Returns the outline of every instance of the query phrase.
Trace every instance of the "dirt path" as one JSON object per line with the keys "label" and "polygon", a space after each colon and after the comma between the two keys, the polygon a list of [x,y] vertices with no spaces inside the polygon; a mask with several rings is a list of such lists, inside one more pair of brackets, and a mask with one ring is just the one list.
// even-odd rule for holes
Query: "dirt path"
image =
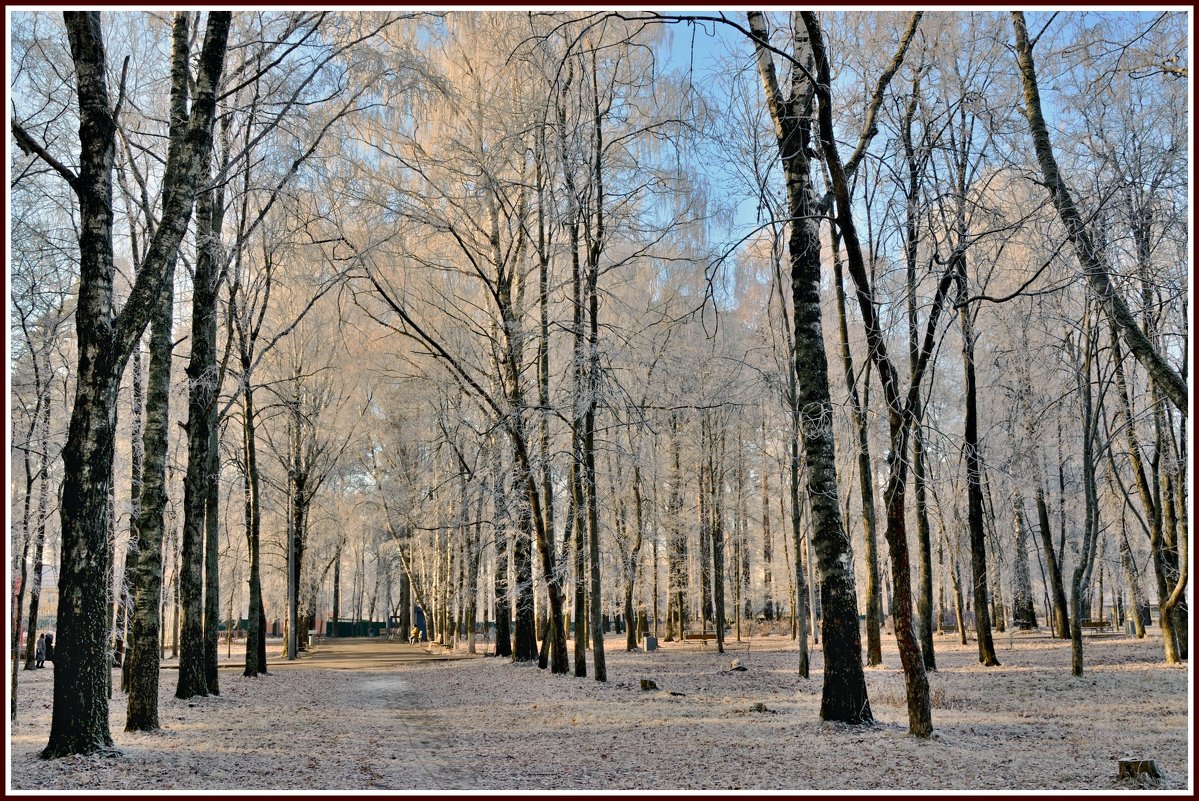
{"label": "dirt path", "polygon": [[[110,702],[110,729],[117,750],[111,754],[43,761],[37,758],[49,731],[53,667],[21,674],[18,721],[10,732],[11,787],[28,790],[106,790],[236,789],[307,790],[321,788],[390,790],[470,788],[479,786],[475,766],[453,749],[445,714],[416,676],[450,662],[473,657],[444,655],[419,646],[366,638],[327,640],[293,663],[279,658],[277,643],[271,643],[267,675],[249,679],[241,675],[239,653],[222,659],[230,668],[221,672],[221,696],[181,700],[173,697],[178,675],[173,669],[162,671],[159,708],[160,731],[149,733],[125,733],[126,696],[116,689]],[[119,688],[119,669],[114,669],[114,685]]]}
{"label": "dirt path", "polygon": [[465,654],[441,653],[438,646],[425,645],[414,645],[382,638],[325,638],[308,653],[301,654],[300,659],[289,661],[276,657],[272,659],[268,657],[269,670],[318,669],[369,671],[390,670],[400,667],[433,662],[476,658]]}

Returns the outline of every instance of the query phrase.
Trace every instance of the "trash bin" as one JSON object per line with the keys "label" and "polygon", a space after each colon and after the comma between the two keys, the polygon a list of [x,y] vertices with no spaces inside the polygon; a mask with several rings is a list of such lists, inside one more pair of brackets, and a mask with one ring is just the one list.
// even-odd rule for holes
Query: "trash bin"
{"label": "trash bin", "polygon": [[656,637],[651,635],[646,635],[644,639],[645,641],[645,649],[647,652],[656,650],[658,646]]}

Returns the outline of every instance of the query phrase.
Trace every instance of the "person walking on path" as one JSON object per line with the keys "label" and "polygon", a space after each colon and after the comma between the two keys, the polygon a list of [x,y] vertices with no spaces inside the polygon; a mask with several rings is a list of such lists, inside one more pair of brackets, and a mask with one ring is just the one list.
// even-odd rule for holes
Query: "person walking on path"
{"label": "person walking on path", "polygon": [[46,647],[45,634],[39,634],[35,648],[35,668],[43,668],[46,654]]}
{"label": "person walking on path", "polygon": [[414,627],[419,630],[420,638],[420,642],[427,642],[428,638],[425,615],[421,606],[418,602],[414,608]]}
{"label": "person walking on path", "polygon": [[54,632],[45,632],[45,660],[52,662],[54,661],[54,651],[53,647],[54,639]]}

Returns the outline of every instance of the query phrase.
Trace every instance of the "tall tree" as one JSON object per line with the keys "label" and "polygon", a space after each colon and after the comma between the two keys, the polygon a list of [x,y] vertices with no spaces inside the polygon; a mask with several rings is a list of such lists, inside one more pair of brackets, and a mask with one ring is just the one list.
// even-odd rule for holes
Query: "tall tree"
{"label": "tall tree", "polygon": [[802,441],[807,466],[808,500],[812,515],[812,539],[820,569],[825,663],[821,718],[858,724],[872,720],[861,660],[861,646],[852,562],[838,504],[827,361],[824,349],[819,290],[820,275],[819,208],[811,173],[813,104],[816,88],[810,69],[814,60],[808,35],[797,17],[793,24],[791,90],[784,95],[777,75],[764,14],[749,10],[747,17],[754,44],[758,71],[774,125],[787,189],[792,297],[795,338],[795,373],[803,378],[797,393],[804,424]]}
{"label": "tall tree", "polygon": [[[906,395],[901,393],[895,368],[888,355],[875,307],[874,291],[866,271],[862,250],[857,234],[849,188],[833,134],[830,66],[820,24],[815,12],[801,12],[810,42],[816,71],[816,94],[819,100],[818,126],[824,158],[829,170],[836,204],[835,220],[845,244],[848,269],[856,287],[859,308],[867,336],[870,357],[878,373],[888,411],[890,450],[888,478],[884,494],[887,519],[885,535],[889,547],[894,583],[894,626],[905,678],[910,733],[924,738],[932,734],[931,707],[927,678],[912,620],[911,584],[906,525],[907,450],[923,376],[934,347],[939,316],[946,300],[953,271],[947,269],[939,283]],[[898,68],[919,24],[921,13],[914,13],[896,54],[880,82],[879,94]]]}
{"label": "tall tree", "polygon": [[60,602],[56,646],[54,702],[49,743],[42,753],[46,759],[110,748],[107,687],[110,674],[105,581],[111,554],[107,526],[115,428],[116,390],[125,364],[153,312],[191,215],[195,189],[210,150],[216,93],[222,73],[231,13],[210,12],[188,124],[169,143],[165,170],[162,214],[126,303],[119,313],[113,313],[113,231],[112,178],[116,133],[123,97],[110,105],[104,40],[99,12],[63,12],[75,70],[79,117],[80,155],[78,173],[61,163],[13,121],[13,135],[25,150],[36,153],[67,180],[78,197],[81,223],[79,238],[81,276],[76,315],[78,350],[77,383],[67,443],[64,449],[64,479],[61,517],[62,545],[59,575]]}

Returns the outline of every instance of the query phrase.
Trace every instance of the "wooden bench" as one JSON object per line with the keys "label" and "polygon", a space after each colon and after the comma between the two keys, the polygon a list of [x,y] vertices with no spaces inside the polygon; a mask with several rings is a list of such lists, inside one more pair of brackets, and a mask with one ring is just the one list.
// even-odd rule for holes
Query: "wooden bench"
{"label": "wooden bench", "polygon": [[696,632],[684,632],[682,640],[687,641],[701,641],[702,645],[706,647],[707,641],[716,641],[716,632],[712,631],[700,631]]}
{"label": "wooden bench", "polygon": [[1111,620],[1084,620],[1079,623],[1081,629],[1084,634],[1088,632],[1096,633],[1114,630],[1113,629]]}
{"label": "wooden bench", "polygon": [[312,629],[308,631],[309,642],[312,644],[317,644],[321,642],[322,638],[318,629]]}

